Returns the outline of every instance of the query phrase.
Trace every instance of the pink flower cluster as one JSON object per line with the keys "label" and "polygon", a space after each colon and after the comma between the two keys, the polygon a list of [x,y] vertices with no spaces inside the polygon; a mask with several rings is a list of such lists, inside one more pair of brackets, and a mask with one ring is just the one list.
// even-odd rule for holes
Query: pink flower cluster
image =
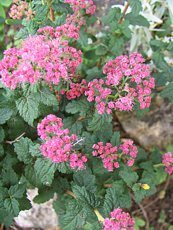
{"label": "pink flower cluster", "polygon": [[94,152],[93,150],[92,155],[97,157],[101,158],[104,166],[108,171],[112,171],[120,166],[119,164],[120,160],[121,160],[130,167],[133,166],[136,156],[137,158],[138,151],[137,147],[134,145],[132,140],[126,140],[124,143],[118,146],[112,146],[112,144],[110,143],[106,143],[106,145],[103,144],[103,142],[97,142],[99,143],[93,145]]}
{"label": "pink flower cluster", "polygon": [[31,20],[31,18],[33,14],[32,10],[33,9],[29,8],[29,4],[25,1],[21,0],[13,0],[13,4],[10,10],[9,15],[12,19],[16,19],[21,20],[23,16],[26,16],[28,21],[30,18]]}
{"label": "pink flower cluster", "polygon": [[78,12],[82,9],[84,9],[86,12],[86,14],[94,14],[96,9],[96,7],[93,1],[91,0],[77,0],[79,1],[73,0],[65,0],[65,3],[69,3],[72,7],[72,10],[73,8],[74,12]]}
{"label": "pink flower cluster", "polygon": [[72,15],[68,15],[66,20],[65,24],[61,25],[62,26],[57,27],[57,32],[59,35],[60,36],[72,38],[77,39],[79,38],[79,33],[81,26],[86,24],[86,22],[82,14],[81,9],[85,10],[86,14],[91,15],[95,13],[96,7],[93,2],[92,0],[78,0],[80,1],[72,0],[65,0],[65,3],[69,3],[72,8],[74,12]]}
{"label": "pink flower cluster", "polygon": [[[88,101],[95,101],[97,109],[99,114],[103,114],[105,112],[109,114],[111,113],[113,109],[123,111],[132,111],[134,104],[138,101],[140,105],[140,109],[144,109],[150,107],[151,97],[151,91],[155,86],[154,78],[150,76],[150,70],[148,65],[144,64],[144,60],[141,54],[136,53],[132,53],[129,57],[125,55],[120,56],[114,59],[107,62],[103,69],[103,73],[107,75],[105,80],[97,81],[97,86],[95,86],[96,82],[95,80],[89,83],[88,91],[85,93],[88,97]],[[105,92],[109,92],[106,96]],[[99,87],[101,90],[97,91]]]}
{"label": "pink flower cluster", "polygon": [[62,119],[57,117],[54,115],[50,114],[42,120],[42,121],[38,126],[37,130],[40,137],[44,142],[40,147],[40,150],[43,155],[44,156],[50,159],[55,163],[57,163],[68,162],[71,168],[74,169],[84,169],[85,165],[84,164],[88,161],[87,160],[86,156],[74,150],[74,144],[78,139],[78,138],[75,134],[69,135],[69,130],[67,129],[63,129],[63,126]]}
{"label": "pink flower cluster", "polygon": [[70,100],[75,99],[81,96],[82,95],[83,95],[87,88],[87,83],[85,79],[84,79],[80,82],[82,83],[70,83],[70,89],[66,91],[64,90],[61,91],[61,94],[66,94],[67,99]]}
{"label": "pink flower cluster", "polygon": [[40,80],[43,80],[49,84],[53,84],[58,85],[62,81],[64,82],[71,81],[78,67],[82,61],[82,52],[68,45],[67,41],[63,40],[57,35],[56,30],[52,27],[45,27],[38,30],[40,34],[36,36],[31,36],[26,39],[22,44],[21,48],[13,48],[9,49],[4,52],[4,58],[0,62],[0,74],[2,78],[2,81],[7,88],[15,89],[19,85],[23,83],[28,83],[33,84]]}
{"label": "pink flower cluster", "polygon": [[134,219],[128,214],[130,213],[122,212],[124,211],[120,208],[116,208],[118,209],[114,209],[110,214],[110,218],[106,218],[103,223],[104,230],[134,230],[134,223],[135,225]]}
{"label": "pink flower cluster", "polygon": [[87,96],[87,100],[90,102],[95,101],[96,103],[96,107],[98,111],[99,114],[103,114],[106,109],[107,114],[108,113],[112,112],[111,111],[107,106],[107,97],[112,94],[110,93],[112,92],[111,89],[104,87],[105,85],[105,83],[103,79],[97,80],[98,79],[94,79],[94,80],[88,83],[88,90],[85,91],[85,95]]}
{"label": "pink flower cluster", "polygon": [[162,163],[164,164],[166,172],[171,175],[173,174],[173,153],[169,152],[167,153],[165,153],[162,158]]}

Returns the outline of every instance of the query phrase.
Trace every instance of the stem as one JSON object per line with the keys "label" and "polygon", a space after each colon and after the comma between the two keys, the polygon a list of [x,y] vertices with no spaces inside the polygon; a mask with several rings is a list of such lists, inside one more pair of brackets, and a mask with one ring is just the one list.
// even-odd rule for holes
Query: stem
{"label": "stem", "polygon": [[103,217],[97,209],[94,209],[94,211],[99,221],[102,222],[104,221],[104,218]]}
{"label": "stem", "polygon": [[[104,220],[103,216],[101,215],[97,209],[95,209],[93,210],[97,217],[100,222],[103,222]],[[67,190],[66,193],[67,194],[71,196],[76,199],[77,198],[75,194],[71,191]]]}
{"label": "stem", "polygon": [[161,167],[165,165],[162,163],[157,164],[153,165],[155,168]]}
{"label": "stem", "polygon": [[52,9],[52,5],[50,8],[50,18],[53,23],[55,20],[54,10]]}
{"label": "stem", "polygon": [[11,144],[12,144],[20,140],[25,134],[25,132],[23,133],[18,137],[12,141],[6,141],[6,143]]}
{"label": "stem", "polygon": [[130,2],[127,2],[124,8],[122,17],[119,19],[118,23],[121,24],[125,16],[127,10],[130,4],[128,3]]}

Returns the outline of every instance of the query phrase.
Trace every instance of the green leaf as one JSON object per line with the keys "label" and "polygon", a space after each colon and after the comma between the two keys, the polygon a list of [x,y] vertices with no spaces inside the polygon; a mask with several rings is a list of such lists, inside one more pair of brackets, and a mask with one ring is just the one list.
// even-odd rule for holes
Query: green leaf
{"label": "green leaf", "polygon": [[55,191],[51,188],[47,187],[49,188],[44,188],[43,190],[39,190],[39,194],[35,197],[33,201],[36,203],[40,204],[41,203],[47,202],[48,201],[52,198],[53,198]]}
{"label": "green leaf", "polygon": [[6,18],[6,14],[4,9],[0,3],[0,16],[4,18],[5,19]]}
{"label": "green leaf", "polygon": [[17,20],[16,18],[16,20],[12,19],[9,19],[9,18],[5,20],[5,23],[8,25],[21,25],[21,20]]}
{"label": "green leaf", "polygon": [[53,10],[59,13],[64,13],[68,14],[68,13],[72,14],[73,12],[73,11],[70,6],[69,4],[66,4],[62,2],[57,2],[59,3],[54,3],[52,4]]}
{"label": "green leaf", "polygon": [[102,18],[103,23],[107,25],[110,25],[111,22],[115,22],[118,21],[119,17],[120,19],[121,14],[121,10],[118,8],[111,8],[108,13],[107,15]]}
{"label": "green leaf", "polygon": [[168,98],[171,103],[173,103],[173,92],[172,94],[173,90],[173,83],[170,83],[170,84],[166,86],[164,90],[160,93],[160,96],[164,98]]}
{"label": "green leaf", "polygon": [[121,143],[120,138],[120,132],[114,132],[114,133],[110,141],[113,146],[117,146]]}
{"label": "green leaf", "polygon": [[125,16],[125,19],[127,19],[131,25],[137,25],[147,27],[151,26],[150,25],[146,18],[141,15],[134,16],[133,12],[128,14]]}
{"label": "green leaf", "polygon": [[105,214],[105,216],[108,216],[111,211],[115,208],[121,207],[122,208],[129,208],[131,205],[131,199],[127,188],[122,181],[116,181],[118,182],[114,183],[112,187],[107,189],[106,192],[103,208],[103,210]]}
{"label": "green leaf", "polygon": [[26,184],[16,184],[18,185],[11,186],[8,192],[10,196],[10,197],[17,198],[22,198],[26,188]]}
{"label": "green leaf", "polygon": [[78,171],[74,173],[73,177],[74,183],[75,183],[79,186],[81,187],[83,186],[89,191],[93,193],[97,192],[96,191],[96,179],[94,175],[88,170],[81,170],[83,171]]}
{"label": "green leaf", "polygon": [[78,200],[79,198],[81,202],[85,202],[83,203],[85,204],[92,207],[92,208],[96,208],[100,206],[101,202],[100,203],[100,199],[97,198],[94,193],[92,193],[88,191],[87,191],[85,187],[81,187],[77,185],[74,185],[72,188],[74,194],[75,194]]}
{"label": "green leaf", "polygon": [[20,211],[23,210],[28,210],[32,208],[31,202],[30,201],[25,194],[21,199],[18,200],[19,204]]}
{"label": "green leaf", "polygon": [[4,124],[6,121],[10,119],[13,113],[13,110],[10,108],[0,108],[0,124]]}
{"label": "green leaf", "polygon": [[20,210],[19,209],[19,205],[18,201],[14,198],[8,198],[4,200],[4,206],[8,212],[12,214],[13,216],[17,216],[18,215]]}
{"label": "green leaf", "polygon": [[70,202],[67,208],[67,212],[63,215],[60,215],[59,219],[60,223],[60,227],[61,226],[63,230],[72,230],[83,229],[83,227],[86,221],[87,217],[87,208],[82,206],[82,205],[75,200],[74,200]]}
{"label": "green leaf", "polygon": [[5,0],[0,0],[0,4],[3,6],[8,7],[12,4],[12,0],[7,0],[3,1]]}
{"label": "green leaf", "polygon": [[47,88],[45,86],[41,88],[35,95],[35,99],[44,104],[44,105],[51,106],[58,106],[58,100],[57,100],[55,95]]}
{"label": "green leaf", "polygon": [[36,174],[35,170],[33,170],[33,166],[34,165],[30,164],[26,166],[25,169],[25,173],[24,175],[27,180],[31,186],[32,185],[34,187],[40,187],[42,185],[41,178],[38,177],[40,176]]}
{"label": "green leaf", "polygon": [[105,55],[108,51],[107,45],[106,47],[104,44],[99,44],[96,49],[96,55],[100,56]]}
{"label": "green leaf", "polygon": [[73,114],[79,113],[80,116],[86,116],[86,115],[90,108],[90,104],[88,102],[86,98],[80,98],[82,99],[74,100],[71,102],[67,104],[66,108],[66,112]]}
{"label": "green leaf", "polygon": [[42,158],[38,158],[35,163],[34,166],[34,168],[36,175],[39,179],[44,185],[51,185],[54,177],[54,174],[56,170],[57,169],[56,164],[52,163],[50,160]]}
{"label": "green leaf", "polygon": [[14,144],[14,148],[15,146],[14,151],[16,152],[18,159],[26,164],[28,164],[32,162],[32,158],[30,153],[29,150],[30,146],[32,143],[32,142],[29,138],[25,137],[27,138],[22,137],[19,141]]}
{"label": "green leaf", "polygon": [[130,0],[129,2],[131,7],[132,13],[134,16],[138,15],[141,10],[142,12],[142,5],[140,0]]}
{"label": "green leaf", "polygon": [[30,125],[32,126],[34,121],[38,116],[39,112],[38,109],[38,105],[39,105],[37,101],[33,96],[34,95],[30,95],[28,96],[24,96],[20,98],[16,101],[16,105],[19,112],[19,113],[24,120]]}
{"label": "green leaf", "polygon": [[99,115],[96,111],[95,114],[93,116],[92,121],[91,119],[88,123],[88,128],[87,126],[88,131],[95,131],[100,130],[100,129],[104,124],[106,122],[111,122],[112,118],[110,115],[105,114]]}
{"label": "green leaf", "polygon": [[0,143],[3,142],[4,138],[5,138],[5,134],[3,129],[4,128],[0,127]]}
{"label": "green leaf", "polygon": [[142,226],[143,228],[145,225],[145,221],[142,219],[138,217],[136,217],[135,220],[135,224],[134,228],[135,226],[135,230],[140,230]]}
{"label": "green leaf", "polygon": [[133,183],[136,183],[138,179],[139,178],[137,173],[132,170],[132,169],[127,166],[124,166],[123,169],[121,169],[119,174],[120,176],[129,187],[131,187],[135,184]]}

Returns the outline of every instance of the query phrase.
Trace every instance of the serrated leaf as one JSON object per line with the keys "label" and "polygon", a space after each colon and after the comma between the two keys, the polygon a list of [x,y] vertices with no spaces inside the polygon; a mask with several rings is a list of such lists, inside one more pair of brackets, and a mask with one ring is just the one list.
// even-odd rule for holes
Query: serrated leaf
{"label": "serrated leaf", "polygon": [[93,207],[91,208],[96,208],[100,206],[101,202],[100,199],[97,198],[94,193],[92,193],[86,190],[87,189],[83,186],[84,187],[77,186],[79,185],[74,185],[72,188],[74,194],[76,195],[77,199],[80,199],[80,201],[85,203],[87,205]]}
{"label": "serrated leaf", "polygon": [[22,198],[26,188],[26,184],[17,184],[15,185],[10,187],[8,192],[10,196],[10,197],[17,198]]}
{"label": "serrated leaf", "polygon": [[27,138],[22,137],[19,141],[14,144],[14,151],[16,152],[18,159],[26,164],[28,164],[32,162],[32,158],[30,153],[29,150],[30,146],[32,143],[32,142],[29,138],[25,137]]}
{"label": "serrated leaf", "polygon": [[50,188],[46,189],[48,188],[44,188],[44,190],[39,190],[39,193],[36,197],[35,196],[33,201],[38,204],[43,203],[48,201],[52,198],[53,198],[55,191],[52,189]]}
{"label": "serrated leaf", "polygon": [[79,113],[80,116],[86,116],[87,113],[90,107],[90,105],[87,100],[86,98],[80,98],[82,99],[74,100],[71,102],[67,104],[66,108],[66,112],[73,114]]}
{"label": "serrated leaf", "polygon": [[108,216],[111,211],[115,208],[121,207],[122,208],[129,208],[131,205],[131,199],[127,189],[127,187],[125,187],[122,181],[117,181],[119,182],[114,183],[112,187],[107,189],[106,192],[103,208],[103,210],[105,214],[105,216]]}
{"label": "serrated leaf", "polygon": [[63,230],[72,230],[83,229],[84,224],[86,223],[86,220],[89,214],[90,216],[92,212],[88,207],[83,206],[75,200],[74,200],[70,202],[66,210],[67,210],[65,214],[64,215],[60,215],[59,219],[60,223],[60,227],[61,226]]}
{"label": "serrated leaf", "polygon": [[105,114],[99,115],[96,111],[95,114],[93,116],[92,121],[91,119],[88,123],[88,128],[87,126],[88,131],[96,131],[100,129],[104,124],[106,122],[111,122],[112,118],[110,115]]}
{"label": "serrated leaf", "polygon": [[32,126],[34,121],[38,116],[39,112],[38,109],[38,105],[39,105],[37,101],[33,96],[34,95],[30,95],[25,97],[24,96],[20,98],[16,101],[16,105],[19,112],[19,113],[24,120],[30,125]]}
{"label": "serrated leaf", "polygon": [[119,174],[120,176],[129,187],[131,187],[135,184],[133,183],[136,183],[138,179],[139,178],[137,173],[132,170],[132,169],[127,166],[124,166],[126,167],[122,167],[124,168],[120,170]]}
{"label": "serrated leaf", "polygon": [[51,162],[50,160],[42,158],[38,158],[35,163],[34,166],[34,168],[36,175],[39,179],[44,185],[51,185],[54,177],[54,174],[57,168],[56,164]]}
{"label": "serrated leaf", "polygon": [[96,191],[96,179],[94,175],[88,170],[81,170],[83,171],[78,171],[73,174],[73,179],[76,184],[81,187],[83,186],[89,191],[93,193],[97,192]]}
{"label": "serrated leaf", "polygon": [[44,87],[38,91],[35,95],[35,99],[38,100],[38,104],[40,102],[44,104],[44,105],[51,106],[58,106],[58,102],[55,96],[48,88]]}
{"label": "serrated leaf", "polygon": [[131,0],[129,1],[131,8],[132,12],[134,16],[138,15],[139,13],[142,9],[142,5],[140,0]]}
{"label": "serrated leaf", "polygon": [[3,141],[5,137],[5,133],[3,128],[1,126],[0,128],[0,143],[3,142]]}
{"label": "serrated leaf", "polygon": [[0,108],[0,124],[4,124],[6,121],[10,119],[13,113],[13,110],[10,108]]}
{"label": "serrated leaf", "polygon": [[19,205],[18,201],[14,198],[8,198],[4,200],[4,206],[6,210],[14,216],[17,216],[18,215],[20,210],[19,209]]}
{"label": "serrated leaf", "polygon": [[33,165],[27,165],[25,168],[25,177],[31,186],[32,185],[34,187],[40,187],[42,184],[41,180],[36,174],[35,170],[33,170]]}
{"label": "serrated leaf", "polygon": [[108,51],[107,45],[106,47],[104,44],[99,44],[96,49],[96,55],[100,56],[105,55]]}
{"label": "serrated leaf", "polygon": [[171,103],[173,103],[173,92],[172,94],[173,90],[173,83],[170,83],[170,84],[166,86],[164,90],[160,93],[160,96],[164,98],[168,98]]}
{"label": "serrated leaf", "polygon": [[114,132],[113,137],[112,135],[111,141],[110,141],[113,146],[117,146],[121,143],[120,138],[120,132]]}
{"label": "serrated leaf", "polygon": [[128,14],[127,14],[125,18],[128,20],[131,25],[137,25],[147,27],[151,26],[150,25],[147,19],[141,15],[134,16],[133,12]]}

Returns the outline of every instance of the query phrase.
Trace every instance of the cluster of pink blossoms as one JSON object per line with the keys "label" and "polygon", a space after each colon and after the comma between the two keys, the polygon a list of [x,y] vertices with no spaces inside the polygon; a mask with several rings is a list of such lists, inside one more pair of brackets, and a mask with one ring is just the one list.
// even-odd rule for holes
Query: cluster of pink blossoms
{"label": "cluster of pink blossoms", "polygon": [[79,1],[73,0],[65,0],[65,3],[69,3],[71,5],[74,12],[78,12],[82,9],[84,9],[86,12],[86,14],[91,14],[91,15],[95,13],[96,7],[93,1],[94,0],[77,0]]}
{"label": "cluster of pink blossoms", "polygon": [[67,16],[65,24],[61,25],[62,26],[57,27],[57,31],[59,34],[59,36],[67,37],[77,39],[79,38],[79,33],[81,26],[86,24],[86,22],[82,14],[84,14],[80,11],[83,9],[87,15],[91,15],[95,13],[96,7],[93,2],[92,0],[77,0],[79,1],[73,0],[65,0],[65,3],[69,3],[72,8],[74,12],[72,15],[69,15]]}
{"label": "cluster of pink blossoms", "polygon": [[134,230],[134,223],[135,225],[134,219],[128,214],[130,213],[122,212],[124,211],[120,208],[116,208],[118,209],[114,209],[110,214],[110,218],[106,218],[103,223],[104,230]]}
{"label": "cluster of pink blossoms", "polygon": [[13,4],[10,10],[9,15],[11,18],[21,20],[23,16],[26,16],[28,20],[32,17],[33,13],[31,8],[29,8],[29,4],[25,1],[21,0],[13,0]]}
{"label": "cluster of pink blossoms", "polygon": [[23,83],[28,83],[33,84],[40,80],[43,80],[49,84],[53,84],[58,85],[61,81],[66,82],[72,80],[76,71],[78,67],[82,61],[82,53],[79,49],[79,51],[73,47],[69,46],[67,41],[63,41],[56,33],[56,29],[52,27],[45,27],[38,30],[39,35],[35,36],[31,36],[26,39],[22,44],[21,48],[13,48],[9,49],[4,52],[4,58],[0,62],[0,74],[2,78],[4,85],[12,89],[14,89],[18,86]]}
{"label": "cluster of pink blossoms", "polygon": [[86,92],[87,87],[87,83],[85,79],[84,79],[79,83],[70,83],[70,89],[68,90],[61,90],[61,93],[62,95],[65,94],[68,100],[76,99],[77,98],[84,94],[85,90]]}
{"label": "cluster of pink blossoms", "polygon": [[173,173],[173,153],[169,152],[167,153],[165,153],[162,158],[162,163],[164,164],[166,172],[170,175],[172,175]]}
{"label": "cluster of pink blossoms", "polygon": [[71,168],[74,169],[84,169],[85,165],[84,164],[88,161],[87,160],[86,156],[76,151],[75,152],[74,145],[78,138],[75,134],[69,135],[69,130],[67,129],[63,129],[63,126],[62,119],[50,114],[42,120],[42,122],[38,124],[38,128],[37,129],[39,137],[45,142],[41,145],[40,149],[41,153],[46,157],[50,159],[55,163],[57,163],[68,162]]}
{"label": "cluster of pink blossoms", "polygon": [[103,165],[108,171],[112,171],[117,168],[119,168],[119,164],[120,160],[124,160],[122,161],[129,166],[133,166],[136,156],[137,158],[138,151],[137,147],[134,144],[132,140],[126,140],[124,143],[118,146],[112,146],[112,144],[110,143],[106,143],[106,145],[103,144],[103,142],[97,142],[99,143],[93,145],[94,152],[93,150],[92,155],[98,157],[102,159]]}
{"label": "cluster of pink blossoms", "polygon": [[103,114],[105,112],[109,114],[114,110],[127,111],[131,111],[136,101],[138,101],[140,105],[140,109],[144,109],[150,107],[151,97],[151,91],[155,86],[155,82],[153,77],[150,77],[150,70],[148,65],[144,64],[144,60],[141,54],[136,53],[132,53],[129,57],[125,55],[120,56],[114,59],[109,61],[103,68],[103,73],[107,75],[105,80],[94,80],[88,84],[88,89],[85,93],[86,96],[88,96],[88,101],[95,101],[97,110],[99,114]]}

